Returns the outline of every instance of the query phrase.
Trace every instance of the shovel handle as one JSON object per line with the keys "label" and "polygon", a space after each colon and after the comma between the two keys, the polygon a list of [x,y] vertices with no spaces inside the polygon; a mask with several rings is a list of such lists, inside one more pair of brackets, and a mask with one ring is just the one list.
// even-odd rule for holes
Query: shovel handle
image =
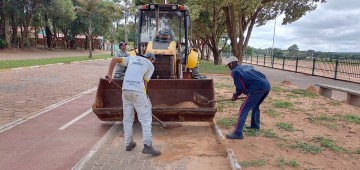
{"label": "shovel handle", "polygon": [[[220,100],[211,100],[207,102],[209,103],[218,102],[225,101],[229,101],[233,99],[222,99]],[[247,97],[243,96],[242,97],[238,97],[237,100],[241,99],[245,99]]]}

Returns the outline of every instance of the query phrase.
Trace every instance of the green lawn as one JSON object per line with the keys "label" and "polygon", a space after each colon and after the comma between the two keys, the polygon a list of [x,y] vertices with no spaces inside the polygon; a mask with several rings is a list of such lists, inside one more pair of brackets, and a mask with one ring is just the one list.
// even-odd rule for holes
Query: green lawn
{"label": "green lawn", "polygon": [[10,60],[0,61],[0,70],[2,69],[6,69],[22,67],[26,67],[40,65],[52,64],[61,63],[69,63],[78,61],[82,61],[98,59],[102,59],[111,58],[111,56],[109,55],[95,55],[97,56],[93,56],[93,58],[88,58],[88,56],[72,57],[65,57],[53,58],[37,59],[17,60]]}
{"label": "green lawn", "polygon": [[202,60],[200,60],[199,67],[199,72],[202,74],[230,74],[230,72],[229,68],[223,65],[214,65],[213,62],[209,62]]}

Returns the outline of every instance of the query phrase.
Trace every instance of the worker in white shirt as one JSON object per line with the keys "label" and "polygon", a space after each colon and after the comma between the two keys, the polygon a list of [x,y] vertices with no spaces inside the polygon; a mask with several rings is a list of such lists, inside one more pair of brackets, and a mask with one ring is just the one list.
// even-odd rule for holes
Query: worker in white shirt
{"label": "worker in white shirt", "polygon": [[134,114],[133,109],[135,109],[142,127],[143,139],[144,147],[141,153],[150,154],[157,156],[162,152],[155,150],[152,146],[152,134],[151,130],[152,118],[152,106],[148,97],[146,93],[147,85],[154,71],[154,67],[153,62],[155,62],[155,55],[152,53],[146,53],[144,56],[126,57],[113,58],[110,64],[107,77],[107,78],[111,84],[113,70],[117,62],[118,63],[124,66],[127,66],[127,70],[124,77],[122,89],[123,113],[124,137],[125,141],[126,151],[130,151],[136,146],[136,142],[133,141],[133,130]]}

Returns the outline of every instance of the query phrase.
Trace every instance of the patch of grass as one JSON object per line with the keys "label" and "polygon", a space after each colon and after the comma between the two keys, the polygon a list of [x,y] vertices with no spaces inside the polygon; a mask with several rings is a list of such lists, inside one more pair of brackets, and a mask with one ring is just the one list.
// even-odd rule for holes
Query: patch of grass
{"label": "patch of grass", "polygon": [[320,142],[321,146],[327,148],[328,148],[333,151],[336,152],[349,152],[346,149],[336,145],[331,139],[328,139],[324,137],[320,136],[315,136],[313,139],[318,142]]}
{"label": "patch of grass", "polygon": [[335,119],[337,118],[324,115],[320,115],[322,116],[314,117],[310,118],[310,121],[312,122],[325,121],[330,122],[334,122],[337,120]]}
{"label": "patch of grass", "polygon": [[241,167],[245,167],[243,168],[250,167],[255,167],[253,166],[257,167],[261,167],[265,165],[266,163],[266,161],[261,159],[259,159],[257,160],[245,161],[240,163]]}
{"label": "patch of grass", "polygon": [[278,116],[279,116],[279,113],[275,111],[277,110],[275,110],[271,108],[269,109],[266,110],[266,111],[270,117],[274,118]]}
{"label": "patch of grass", "polygon": [[282,92],[286,90],[278,86],[273,86],[272,88],[271,86],[271,91],[272,91],[276,94],[280,94]]}
{"label": "patch of grass", "polygon": [[226,67],[223,65],[214,65],[213,62],[203,61],[205,60],[200,60],[199,67],[200,72],[203,74],[230,74],[230,70]]}
{"label": "patch of grass", "polygon": [[338,124],[336,123],[338,119],[335,117],[331,116],[321,115],[322,116],[314,117],[309,118],[310,123],[314,123],[318,125],[322,125],[328,127],[330,129],[336,129],[338,128]]}
{"label": "patch of grass", "polygon": [[299,95],[291,94],[287,94],[286,97],[289,98],[300,98],[300,96]]}
{"label": "patch of grass", "polygon": [[291,145],[291,147],[299,150],[303,153],[309,153],[316,154],[320,152],[321,152],[322,149],[320,147],[312,145],[307,143],[301,142],[296,142],[296,143]]}
{"label": "patch of grass", "polygon": [[277,124],[276,122],[276,126],[280,129],[287,131],[294,131],[293,124],[291,123],[282,122],[278,122]]}
{"label": "patch of grass", "polygon": [[355,152],[356,154],[360,154],[360,147],[358,148],[357,148]]}
{"label": "patch of grass", "polygon": [[299,165],[295,159],[289,160],[284,159],[282,156],[280,158],[276,159],[275,164],[276,166],[280,166],[281,167],[287,165],[293,167],[298,167]]}
{"label": "patch of grass", "polygon": [[215,88],[219,88],[223,89],[223,88],[231,90],[235,90],[235,86],[233,84],[219,83],[215,83]]}
{"label": "patch of grass", "polygon": [[244,128],[244,131],[247,136],[259,136],[261,132],[260,130],[254,129],[248,129]]}
{"label": "patch of grass", "polygon": [[272,104],[277,108],[288,108],[289,109],[293,107],[293,104],[292,103],[288,101],[283,101],[277,100]]}
{"label": "patch of grass", "polygon": [[275,132],[271,129],[268,129],[264,131],[264,136],[270,138],[277,138],[278,137]]}
{"label": "patch of grass", "polygon": [[221,127],[226,128],[230,128],[230,127],[235,125],[237,121],[237,118],[236,117],[233,117],[229,118],[223,118],[218,121],[218,125]]}
{"label": "patch of grass", "polygon": [[360,124],[360,117],[356,115],[352,114],[348,114],[344,116],[343,117],[342,119],[347,122],[355,123],[356,124]]}
{"label": "patch of grass", "polygon": [[52,58],[36,59],[16,60],[10,60],[0,61],[0,70],[2,69],[6,69],[22,67],[26,67],[40,65],[54,64],[61,63],[69,63],[77,61],[82,61],[98,59],[103,59],[110,58],[113,56],[107,55],[95,55],[97,56],[93,56],[93,58],[88,58],[88,56],[74,57],[64,57]]}
{"label": "patch of grass", "polygon": [[317,95],[306,90],[302,89],[293,89],[289,91],[291,92],[291,93],[299,95],[303,97],[307,97],[312,98],[316,97]]}

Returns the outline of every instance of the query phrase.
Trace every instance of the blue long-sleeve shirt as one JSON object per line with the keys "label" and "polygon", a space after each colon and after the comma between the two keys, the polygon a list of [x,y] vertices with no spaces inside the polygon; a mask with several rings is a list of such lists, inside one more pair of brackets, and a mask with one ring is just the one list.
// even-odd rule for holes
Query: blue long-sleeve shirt
{"label": "blue long-sleeve shirt", "polygon": [[271,87],[265,75],[260,72],[256,70],[255,70],[253,66],[243,65],[238,65],[232,70],[231,74],[233,78],[235,86],[236,86],[236,91],[233,96],[238,96],[242,94],[248,95],[249,94],[258,92],[269,91]]}

